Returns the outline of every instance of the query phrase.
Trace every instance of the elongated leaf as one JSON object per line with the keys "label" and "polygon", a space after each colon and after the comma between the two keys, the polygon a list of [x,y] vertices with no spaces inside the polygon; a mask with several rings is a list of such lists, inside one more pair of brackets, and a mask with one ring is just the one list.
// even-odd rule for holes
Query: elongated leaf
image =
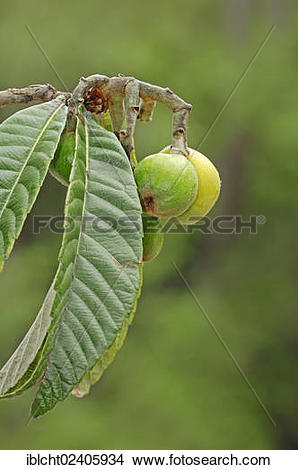
{"label": "elongated leaf", "polygon": [[100,127],[91,115],[85,113],[77,124],[76,151],[67,196],[65,213],[67,222],[72,217],[72,230],[65,230],[60,257],[60,266],[55,289],[57,293],[53,306],[53,324],[57,332],[54,345],[49,357],[45,373],[32,408],[32,414],[36,417],[50,410],[60,400],[64,400],[85,375],[93,369],[123,334],[123,329],[132,315],[140,289],[141,279],[140,261],[142,257],[142,232],[141,209],[131,168],[126,155],[115,135]]}
{"label": "elongated leaf", "polygon": [[[128,330],[128,328],[132,322],[134,317],[137,301],[140,293],[141,287],[141,282],[140,284],[140,288],[135,300],[135,304],[129,317],[124,319],[122,326],[115,339],[111,346],[105,350],[104,354],[100,358],[90,371],[85,374],[82,379],[80,383],[75,386],[72,392],[73,395],[79,398],[81,398],[89,393],[91,386],[95,384],[101,377],[105,370],[111,363],[114,360],[115,356],[122,346],[126,337]],[[142,276],[142,264],[139,267],[140,272],[140,276]]]}
{"label": "elongated leaf", "polygon": [[65,124],[67,109],[62,96],[54,100],[19,111],[0,124],[0,270],[11,252],[14,242],[18,238],[27,215],[30,211],[38,194],[47,172]]}
{"label": "elongated leaf", "polygon": [[52,285],[47,294],[43,304],[34,322],[21,343],[14,353],[0,371],[0,398],[8,397],[20,392],[26,388],[31,384],[32,377],[35,375],[40,351],[51,322],[51,313],[53,301],[55,297],[55,291]]}

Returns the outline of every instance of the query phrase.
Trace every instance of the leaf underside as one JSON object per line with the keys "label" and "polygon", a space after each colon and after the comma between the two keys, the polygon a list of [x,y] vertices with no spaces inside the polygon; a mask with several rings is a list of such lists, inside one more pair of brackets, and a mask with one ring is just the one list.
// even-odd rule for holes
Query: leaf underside
{"label": "leaf underside", "polygon": [[89,113],[84,113],[78,121],[76,132],[76,151],[66,199],[65,211],[66,221],[72,219],[71,230],[65,230],[59,258],[59,266],[55,287],[56,293],[52,309],[52,321],[43,356],[47,360],[44,374],[32,407],[32,415],[36,417],[48,411],[55,406],[57,402],[66,398],[76,386],[77,396],[87,380],[89,385],[98,379],[122,344],[128,325],[132,318],[141,283],[142,235],[141,208],[130,164],[124,151],[114,134],[101,127]]}
{"label": "leaf underside", "polygon": [[52,284],[49,290],[42,306],[34,322],[28,332],[19,346],[7,362],[0,371],[0,398],[4,398],[12,396],[24,390],[30,386],[36,373],[37,366],[40,355],[39,352],[52,320],[50,315],[55,294],[55,291]]}
{"label": "leaf underside", "polygon": [[0,125],[0,272],[13,247],[14,242],[18,238],[25,220],[33,205],[49,168],[50,162],[53,157],[66,121],[67,109],[62,96],[54,100],[19,111],[11,116]]}

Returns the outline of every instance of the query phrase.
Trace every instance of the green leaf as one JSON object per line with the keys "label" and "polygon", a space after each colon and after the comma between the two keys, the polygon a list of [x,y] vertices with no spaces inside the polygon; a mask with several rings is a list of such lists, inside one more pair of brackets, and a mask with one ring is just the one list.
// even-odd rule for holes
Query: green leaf
{"label": "green leaf", "polygon": [[0,272],[13,247],[14,241],[18,238],[27,215],[31,210],[46,175],[66,121],[67,109],[64,98],[60,97],[49,102],[31,107],[20,111],[11,116],[0,125]]}
{"label": "green leaf", "polygon": [[65,230],[60,255],[60,264],[55,289],[57,293],[53,306],[53,324],[56,331],[55,342],[47,362],[47,366],[32,408],[32,415],[36,417],[48,411],[55,406],[58,401],[64,400],[91,370],[113,350],[120,346],[119,337],[123,338],[123,333],[132,317],[141,283],[142,234],[141,208],[132,171],[127,156],[114,134],[101,127],[90,114],[85,113],[78,121],[76,132],[76,151],[66,201],[65,211],[66,221],[72,220],[72,230]]}
{"label": "green leaf", "polygon": [[109,110],[102,114],[94,114],[94,116],[98,123],[107,130],[112,132],[113,130],[112,122],[111,121],[110,114]]}
{"label": "green leaf", "polygon": [[40,351],[51,322],[51,313],[53,301],[55,297],[55,291],[52,284],[49,290],[42,306],[34,322],[28,332],[19,346],[7,362],[0,371],[0,398],[12,396],[20,392],[32,384],[32,380],[35,376],[40,357]]}
{"label": "green leaf", "polygon": [[140,274],[140,288],[138,293],[135,299],[135,304],[133,308],[129,317],[124,319],[122,326],[115,339],[111,346],[107,348],[100,358],[90,371],[85,374],[80,383],[76,385],[72,391],[72,394],[78,398],[82,398],[84,396],[89,393],[91,386],[95,384],[100,379],[104,372],[107,367],[111,364],[115,357],[115,356],[122,346],[125,340],[128,330],[128,328],[132,322],[134,317],[137,301],[140,294],[141,287],[142,281],[142,265],[139,266]]}

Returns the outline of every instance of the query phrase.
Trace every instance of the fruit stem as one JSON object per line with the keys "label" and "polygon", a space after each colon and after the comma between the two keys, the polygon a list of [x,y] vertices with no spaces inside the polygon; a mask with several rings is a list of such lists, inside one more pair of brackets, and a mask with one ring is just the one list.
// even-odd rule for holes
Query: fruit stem
{"label": "fruit stem", "polygon": [[126,132],[121,134],[120,135],[120,139],[123,146],[130,160],[131,158],[131,154],[133,147],[133,139],[137,117],[139,113],[140,109],[139,100],[140,102],[139,93],[139,83],[135,78],[130,78],[125,86],[125,100],[126,122]]}
{"label": "fruit stem", "polygon": [[108,105],[114,133],[115,133],[118,138],[119,138],[120,132],[122,128],[124,120],[124,105],[123,100],[120,96],[116,95],[112,96],[110,96],[108,100]]}
{"label": "fruit stem", "polygon": [[152,119],[156,104],[156,101],[149,99],[145,99],[143,98],[141,102],[140,111],[137,118],[140,122],[150,122]]}

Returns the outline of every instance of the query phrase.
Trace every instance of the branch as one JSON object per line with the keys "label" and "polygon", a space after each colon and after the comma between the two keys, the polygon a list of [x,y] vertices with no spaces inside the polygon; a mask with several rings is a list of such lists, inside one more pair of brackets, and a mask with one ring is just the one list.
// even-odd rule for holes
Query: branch
{"label": "branch", "polygon": [[[187,133],[188,117],[192,107],[168,88],[164,88],[121,75],[109,78],[103,75],[95,74],[86,78],[82,77],[72,94],[58,91],[51,84],[39,85],[31,85],[21,89],[13,88],[0,92],[0,106],[32,102],[49,101],[62,94],[69,98],[70,119],[74,120],[78,104],[85,102],[87,109],[94,105],[98,105],[98,109],[102,109],[107,102],[109,107],[114,131],[121,141],[129,157],[133,149],[133,135],[137,118],[141,121],[150,121],[155,108],[156,102],[160,102],[169,108],[173,113],[172,140],[171,151],[188,155],[187,144]],[[126,129],[121,129],[124,119],[124,114],[126,118]]]}
{"label": "branch", "polygon": [[10,88],[6,90],[0,92],[0,106],[4,106],[13,104],[17,104],[33,102],[46,102],[51,100],[62,94],[69,95],[69,94],[62,92],[56,90],[52,85],[48,84],[38,84],[36,85],[31,85],[27,87],[23,88]]}
{"label": "branch", "polygon": [[[142,121],[149,121],[152,117],[155,105],[157,101],[168,107],[173,113],[172,146],[172,151],[178,151],[188,156],[187,143],[187,131],[188,117],[192,107],[168,88],[164,88],[141,81],[137,80],[133,77],[120,76],[108,78],[107,76],[94,74],[86,78],[82,77],[78,85],[73,92],[73,97],[71,101],[71,108],[73,112],[79,102],[83,102],[87,92],[94,87],[98,88],[104,99],[115,104],[112,111],[112,120],[116,125],[115,131],[118,135],[123,118],[123,108],[120,104],[123,99],[126,103],[126,112],[128,112],[128,125],[126,130],[120,132],[121,139],[127,148],[126,150],[130,149],[132,143],[131,138],[135,123],[136,116]],[[136,94],[139,89],[139,98],[141,98],[141,108]],[[133,103],[131,107],[127,106],[130,97]]]}
{"label": "branch", "polygon": [[127,154],[130,158],[133,147],[133,140],[136,122],[140,110],[139,101],[140,101],[139,94],[139,82],[135,79],[131,79],[127,83],[125,87],[125,100],[126,122],[126,131],[120,133],[120,139],[123,146]]}

